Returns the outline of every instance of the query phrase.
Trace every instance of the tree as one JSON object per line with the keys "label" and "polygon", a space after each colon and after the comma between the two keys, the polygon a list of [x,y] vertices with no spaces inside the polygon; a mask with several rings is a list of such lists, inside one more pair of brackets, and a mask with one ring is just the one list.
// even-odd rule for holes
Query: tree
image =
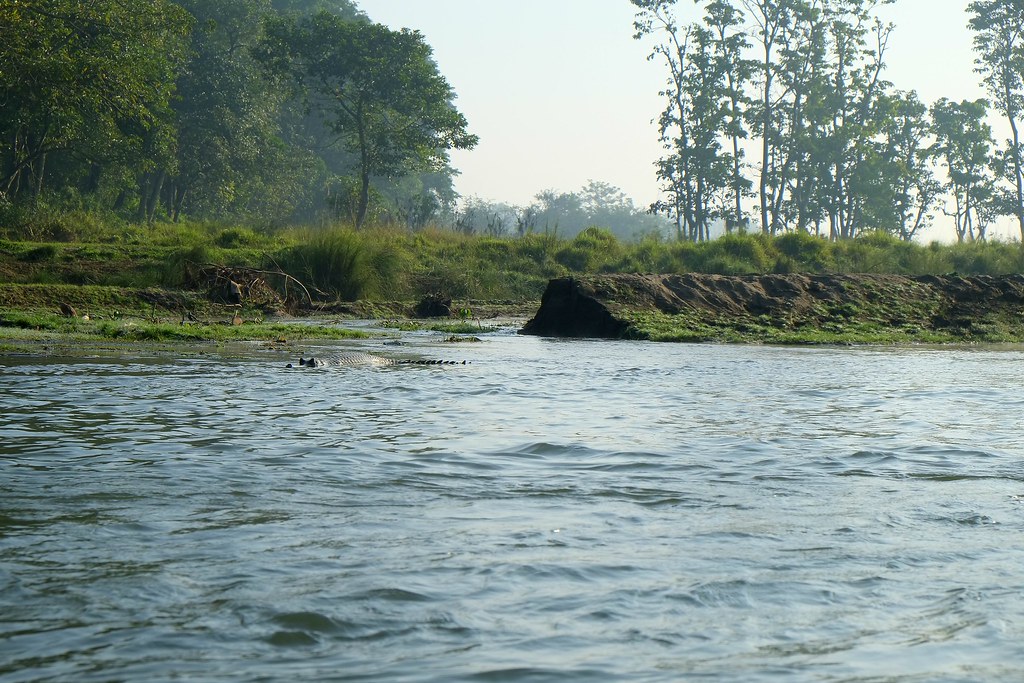
{"label": "tree", "polygon": [[777,146],[782,138],[779,122],[775,86],[778,69],[776,61],[776,51],[785,41],[794,21],[794,11],[799,0],[740,0],[756,24],[759,55],[756,74],[759,90],[757,103],[748,111],[754,130],[761,137],[761,153],[759,186],[758,190],[762,232],[774,233],[782,228],[778,217],[771,214],[771,207],[777,205],[777,198],[784,182],[775,171],[778,167]]}
{"label": "tree", "polygon": [[277,13],[295,13],[309,15],[324,11],[330,12],[344,19],[352,21],[368,21],[366,16],[352,0],[269,0],[272,7]]}
{"label": "tree", "polygon": [[657,162],[657,174],[670,201],[657,203],[651,208],[674,219],[678,237],[695,241],[708,239],[711,221],[722,217],[723,195],[735,181],[731,155],[723,151],[721,142],[734,120],[736,96],[729,88],[729,62],[719,57],[721,48],[715,33],[706,26],[698,24],[680,28],[670,8],[675,0],[632,0],[640,10],[636,24],[637,37],[658,33],[664,35],[664,42],[656,45],[651,58],[662,57],[669,69],[670,75],[663,94],[667,105],[659,120],[659,134],[667,155]]}
{"label": "tree", "polygon": [[12,198],[28,189],[37,195],[42,189],[49,156],[57,154],[94,173],[102,165],[140,157],[146,149],[167,152],[173,143],[169,104],[191,24],[188,14],[169,0],[35,0],[0,3],[0,190]]}
{"label": "tree", "polygon": [[1020,119],[1024,105],[1024,0],[977,0],[968,4],[968,10],[972,15],[968,25],[976,32],[974,43],[978,56],[976,63],[996,107],[1007,121],[1012,135],[1007,147],[1008,157],[1007,174],[1014,189],[1012,209],[1008,212],[1017,218],[1022,238],[1024,240],[1024,176],[1022,172],[1022,148],[1019,130]]}
{"label": "tree", "polygon": [[935,142],[931,148],[932,154],[940,160],[947,172],[946,188],[954,202],[953,212],[945,212],[954,219],[958,242],[985,238],[985,227],[991,220],[991,205],[995,192],[991,168],[993,142],[989,125],[984,120],[987,114],[987,104],[985,100],[953,102],[943,97],[931,107],[932,125]]}
{"label": "tree", "polygon": [[372,178],[394,178],[414,172],[440,171],[447,166],[449,149],[470,149],[477,144],[477,136],[468,133],[466,119],[453,105],[454,93],[431,58],[431,50],[419,32],[406,30],[394,31],[380,24],[348,21],[325,11],[297,21],[281,18],[270,23],[260,54],[260,59],[299,80],[304,88],[304,100],[309,111],[318,113],[346,151],[356,155],[355,175],[360,185],[355,224],[361,228],[366,216]]}
{"label": "tree", "polygon": [[730,179],[733,203],[730,212],[723,211],[727,231],[745,228],[747,221],[742,202],[752,185],[743,175],[743,152],[740,141],[748,137],[743,123],[744,109],[748,102],[743,90],[751,76],[754,66],[743,54],[751,46],[748,38],[741,28],[743,15],[726,0],[713,0],[707,5],[704,21],[712,32],[716,59],[720,62],[719,69],[725,76],[725,96],[728,102],[728,119],[725,130],[732,147],[732,174]]}
{"label": "tree", "polygon": [[908,241],[931,222],[931,211],[943,189],[934,175],[926,141],[931,131],[927,109],[914,91],[884,95],[878,102],[881,138],[880,147],[880,190],[888,189],[891,197],[889,204],[892,209],[892,225],[884,226],[904,241]]}
{"label": "tree", "polygon": [[[180,131],[174,168],[157,170],[166,180],[163,192],[169,215],[175,220],[183,209],[195,215],[212,216],[228,214],[250,218],[283,220],[294,210],[308,191],[306,178],[313,176],[311,153],[285,145],[281,137],[282,107],[287,94],[266,78],[261,65],[252,59],[252,51],[262,36],[262,22],[271,12],[269,0],[178,0],[195,17],[191,55],[178,80],[178,94],[174,106]],[[150,205],[148,213],[151,219],[155,207]]]}

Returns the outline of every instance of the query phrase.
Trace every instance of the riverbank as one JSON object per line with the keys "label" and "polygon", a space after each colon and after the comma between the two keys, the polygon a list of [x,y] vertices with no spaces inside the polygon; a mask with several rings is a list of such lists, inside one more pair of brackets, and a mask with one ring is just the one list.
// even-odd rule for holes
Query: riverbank
{"label": "riverbank", "polygon": [[293,307],[291,312],[277,306],[246,304],[232,305],[216,302],[195,291],[60,284],[0,284],[0,351],[37,351],[41,346],[60,347],[82,343],[154,343],[263,341],[284,346],[308,341],[368,337],[374,333],[346,324],[355,320],[373,320],[377,330],[431,330],[456,336],[505,327],[517,329],[537,310],[537,302],[495,302],[461,301],[452,302],[453,316],[430,318],[416,316],[416,302],[337,302]]}
{"label": "riverbank", "polygon": [[[0,350],[11,352],[88,343],[144,344],[260,341],[286,347],[310,341],[367,337],[401,331],[426,330],[449,334],[453,338],[503,329],[544,336],[615,338],[676,342],[800,344],[917,344],[1024,343],[1024,276],[774,275],[755,276],[614,274],[551,279],[542,301],[452,301],[436,318],[422,314],[423,302],[366,301],[322,303],[285,309],[279,306],[219,303],[195,291],[72,285],[0,285]],[[371,326],[352,323],[370,320]]]}
{"label": "riverbank", "polygon": [[724,276],[695,274],[677,275],[627,275],[617,274],[555,279],[550,282],[537,313],[525,326],[522,333],[549,336],[643,339],[665,341],[799,344],[1024,343],[1024,275],[995,276],[803,275]]}

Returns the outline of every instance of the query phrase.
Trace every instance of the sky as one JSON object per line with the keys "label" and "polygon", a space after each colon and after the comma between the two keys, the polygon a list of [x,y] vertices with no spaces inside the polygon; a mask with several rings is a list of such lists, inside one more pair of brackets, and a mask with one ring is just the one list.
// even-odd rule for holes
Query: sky
{"label": "sky", "polygon": [[[542,191],[577,192],[592,179],[619,187],[642,208],[660,197],[653,164],[661,154],[654,121],[665,106],[658,94],[667,76],[664,65],[647,59],[651,44],[633,40],[634,5],[628,0],[355,0],[371,19],[392,28],[418,29],[432,48],[440,70],[457,94],[456,104],[481,142],[473,150],[453,152],[452,165],[461,172],[455,187],[462,196],[526,206]],[[939,98],[975,99],[984,95],[974,68],[971,33],[967,28],[966,0],[896,0],[894,5],[883,7],[878,15],[896,25],[889,47],[886,76],[899,89],[915,90],[928,105]],[[680,18],[695,22],[700,17],[692,2],[680,1]],[[952,233],[942,226],[931,233],[931,239],[947,239]],[[996,126],[996,139],[1006,137]]]}

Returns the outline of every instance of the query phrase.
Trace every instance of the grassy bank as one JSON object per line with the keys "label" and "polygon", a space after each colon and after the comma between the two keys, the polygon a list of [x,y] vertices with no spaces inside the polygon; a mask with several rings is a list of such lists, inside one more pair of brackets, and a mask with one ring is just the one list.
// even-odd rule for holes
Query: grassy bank
{"label": "grassy bank", "polygon": [[[549,233],[510,238],[471,236],[433,229],[414,233],[382,226],[357,232],[338,227],[259,230],[249,227],[204,223],[141,225],[97,222],[85,216],[63,215],[53,229],[33,228],[31,241],[22,230],[0,230],[0,325],[9,337],[17,330],[46,334],[135,339],[269,339],[302,335],[330,336],[341,332],[269,322],[271,313],[284,309],[378,318],[408,317],[412,304],[430,294],[454,300],[453,311],[468,319],[479,317],[485,302],[496,302],[523,315],[538,303],[549,280],[559,277],[618,272],[749,274],[788,273],[853,273],[998,275],[1024,272],[1024,251],[1019,244],[992,242],[951,245],[905,243],[880,234],[835,243],[804,234],[788,234],[773,238],[761,235],[733,235],[708,243],[685,243],[650,237],[626,244],[604,229],[590,228],[571,240]],[[723,325],[701,318],[687,330],[669,331],[655,320],[642,321],[651,338],[672,339],[700,338],[789,340],[787,327],[754,320]],[[886,331],[848,326],[840,335],[819,329],[821,341],[869,340]],[[251,285],[240,310],[224,299],[224,283],[244,276]],[[77,316],[60,315],[61,303],[73,308]],[[230,325],[236,311],[244,324]]]}
{"label": "grassy bank", "polygon": [[98,234],[94,228],[81,237],[65,230],[62,241],[28,241],[10,233],[0,241],[0,283],[101,285],[139,288],[202,289],[197,266],[215,264],[272,271],[283,270],[308,285],[320,300],[412,300],[433,292],[457,299],[538,300],[548,279],[575,274],[626,272],[749,274],[784,273],[854,273],[995,275],[1024,272],[1024,253],[1018,243],[985,242],[952,245],[907,243],[876,233],[855,240],[832,242],[804,234],[788,234],[773,238],[760,235],[733,235],[708,243],[685,243],[650,237],[629,243],[621,242],[606,230],[592,228],[569,240],[553,234],[533,234],[520,238],[474,237],[436,229],[414,233],[384,227],[357,232],[343,228],[258,230],[213,224],[163,224]]}

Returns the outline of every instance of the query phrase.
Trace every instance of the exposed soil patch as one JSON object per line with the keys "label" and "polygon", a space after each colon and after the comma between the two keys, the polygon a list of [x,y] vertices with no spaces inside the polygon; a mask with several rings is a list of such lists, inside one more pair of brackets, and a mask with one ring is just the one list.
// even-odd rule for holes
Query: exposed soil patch
{"label": "exposed soil patch", "polygon": [[1024,341],[1024,276],[993,276],[801,275],[729,276],[696,274],[676,275],[625,275],[615,274],[551,280],[536,316],[524,326],[521,333],[548,336],[630,338],[688,341],[710,340],[787,342]]}

